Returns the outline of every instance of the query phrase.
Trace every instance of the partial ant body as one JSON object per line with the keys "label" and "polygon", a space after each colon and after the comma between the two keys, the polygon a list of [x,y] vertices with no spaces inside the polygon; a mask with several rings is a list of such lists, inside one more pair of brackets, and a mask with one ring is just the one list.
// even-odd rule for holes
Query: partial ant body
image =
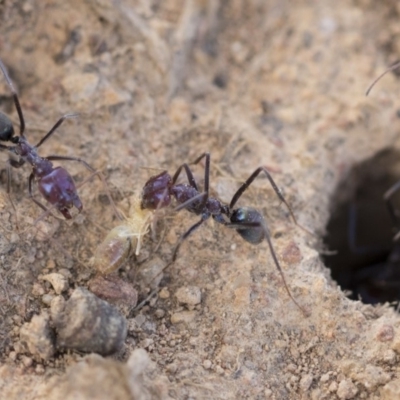
{"label": "partial ant body", "polygon": [[[130,237],[133,229],[137,232],[146,232],[153,215],[145,212],[154,213],[158,210],[169,206],[174,198],[177,204],[176,211],[183,209],[197,215],[201,215],[201,219],[188,229],[180,238],[174,250],[171,260],[163,270],[173,263],[177,257],[179,249],[183,242],[205,222],[210,218],[229,228],[233,228],[247,242],[257,245],[265,239],[270,249],[273,260],[282,278],[287,293],[299,309],[307,316],[307,313],[297,302],[291,294],[271,241],[269,230],[262,214],[256,209],[249,207],[233,208],[238,200],[260,173],[265,173],[273,189],[279,198],[287,207],[295,223],[301,227],[297,222],[292,210],[265,167],[258,167],[235,193],[229,205],[222,203],[219,199],[209,196],[210,168],[210,153],[204,153],[191,164],[197,164],[205,157],[205,168],[204,191],[200,191],[188,164],[182,164],[172,177],[166,170],[150,178],[143,187],[139,216],[140,223],[130,226]],[[123,225],[112,230],[107,238],[99,247],[102,251],[95,251],[102,256],[97,258],[98,262],[118,260],[114,267],[109,269],[104,266],[98,269],[101,273],[101,269],[108,271],[115,271],[129,252],[129,242],[125,231],[120,235],[115,229],[125,230],[125,226]],[[182,170],[184,170],[189,183],[176,183]]]}
{"label": "partial ant body", "polygon": [[[209,196],[210,164],[210,153],[204,153],[191,164],[197,164],[205,157],[205,167],[204,190],[200,191],[188,164],[182,164],[172,177],[166,170],[150,178],[143,187],[141,208],[154,211],[169,206],[174,198],[177,204],[176,210],[184,209],[201,217],[199,221],[190,227],[180,238],[174,250],[171,261],[164,269],[176,260],[179,249],[183,242],[205,222],[210,218],[227,227],[232,228],[246,241],[255,245],[260,244],[265,238],[270,249],[273,260],[282,278],[286,290],[291,299],[302,312],[307,315],[306,311],[299,305],[292,295],[287,284],[282,270],[274,249],[265,219],[259,211],[250,207],[244,207],[234,208],[238,200],[260,173],[265,174],[278,197],[287,207],[295,223],[299,226],[291,208],[285,199],[266,168],[262,167],[257,168],[239,188],[233,196],[229,205],[222,203],[219,199]],[[177,184],[178,177],[183,169],[186,174],[189,184]]]}
{"label": "partial ant body", "polygon": [[81,213],[83,207],[74,182],[67,170],[61,167],[53,167],[52,160],[76,161],[81,163],[94,174],[99,174],[90,165],[80,158],[53,155],[46,157],[42,157],[38,155],[37,150],[56,130],[66,119],[78,117],[78,114],[67,114],[61,117],[45,136],[34,146],[30,145],[24,134],[25,128],[25,122],[17,93],[3,63],[0,60],[0,68],[11,91],[20,122],[20,131],[19,136],[15,136],[13,125],[11,121],[5,114],[0,112],[0,141],[13,143],[13,146],[7,146],[0,143],[0,149],[7,150],[10,155],[7,165],[7,173],[8,177],[7,188],[7,192],[10,196],[11,167],[19,168],[27,162],[33,167],[28,181],[29,197],[40,207],[47,212],[49,210],[43,204],[33,197],[32,188],[32,182],[36,180],[39,191],[45,200],[53,206],[67,219],[71,219],[70,209],[74,207]]}

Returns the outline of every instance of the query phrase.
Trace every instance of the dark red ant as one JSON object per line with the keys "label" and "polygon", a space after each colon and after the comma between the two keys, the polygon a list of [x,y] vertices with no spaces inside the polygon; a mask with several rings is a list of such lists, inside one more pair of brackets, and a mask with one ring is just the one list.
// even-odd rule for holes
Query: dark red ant
{"label": "dark red ant", "polygon": [[10,157],[7,163],[7,192],[10,196],[11,167],[19,168],[27,162],[32,166],[32,171],[29,177],[28,185],[29,191],[29,197],[40,207],[47,212],[48,210],[43,204],[33,197],[32,188],[32,183],[35,179],[38,185],[38,188],[43,197],[63,215],[67,219],[71,219],[71,215],[69,210],[75,206],[80,213],[83,207],[74,182],[67,170],[61,167],[53,167],[52,160],[77,161],[81,163],[94,174],[99,174],[90,165],[80,158],[53,155],[46,157],[42,157],[37,154],[37,150],[56,130],[67,119],[72,118],[76,118],[79,114],[67,114],[61,117],[45,136],[34,146],[29,143],[24,134],[25,128],[25,122],[17,93],[2,61],[0,59],[0,67],[7,83],[11,90],[15,106],[19,117],[20,125],[20,132],[19,136],[15,136],[13,123],[4,113],[0,112],[0,141],[13,143],[13,146],[6,146],[0,143],[0,149],[6,150],[10,153]]}
{"label": "dark red ant", "polygon": [[[184,209],[201,217],[201,219],[188,229],[180,238],[174,250],[171,261],[164,269],[175,261],[181,244],[206,221],[211,217],[217,222],[227,227],[232,228],[246,241],[255,245],[260,244],[265,238],[270,249],[273,260],[282,278],[286,290],[291,299],[304,314],[309,314],[297,302],[292,295],[287,284],[282,270],[271,241],[270,233],[263,215],[256,209],[249,207],[233,208],[238,200],[260,173],[265,174],[278,197],[286,206],[295,223],[303,229],[297,222],[292,210],[266,168],[258,167],[240,187],[233,196],[229,204],[224,204],[218,199],[209,196],[210,163],[210,153],[204,153],[191,164],[197,164],[205,157],[205,167],[204,192],[200,191],[188,163],[184,163],[178,168],[173,177],[166,171],[150,178],[144,186],[142,194],[141,208],[155,210],[169,206],[173,197],[178,205],[175,210]],[[182,169],[185,171],[189,184],[176,184]]]}

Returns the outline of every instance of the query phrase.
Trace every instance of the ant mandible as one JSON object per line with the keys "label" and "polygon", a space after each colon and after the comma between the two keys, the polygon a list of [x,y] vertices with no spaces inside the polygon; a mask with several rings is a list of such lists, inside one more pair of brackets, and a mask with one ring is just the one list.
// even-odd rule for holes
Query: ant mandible
{"label": "ant mandible", "polygon": [[27,162],[33,167],[28,181],[29,197],[40,207],[47,212],[49,210],[43,204],[33,197],[32,188],[32,181],[36,181],[40,192],[44,199],[53,206],[67,219],[71,219],[70,209],[75,206],[80,213],[83,207],[74,182],[67,170],[61,167],[54,167],[51,161],[56,160],[73,161],[77,161],[81,163],[94,174],[98,174],[90,165],[80,158],[54,155],[46,157],[42,157],[37,154],[37,150],[56,130],[66,119],[75,118],[80,114],[67,114],[61,117],[45,136],[34,146],[30,145],[24,134],[25,130],[25,122],[19,99],[16,91],[5,67],[0,59],[0,68],[11,91],[20,122],[20,131],[19,136],[15,136],[14,128],[12,122],[4,113],[0,112],[0,141],[5,142],[11,142],[14,146],[7,146],[0,143],[0,149],[6,150],[10,153],[10,157],[7,163],[7,192],[10,196],[11,167],[19,168]]}
{"label": "ant mandible", "polygon": [[[175,210],[185,209],[193,214],[200,215],[201,219],[189,228],[179,239],[170,262],[163,268],[165,269],[175,261],[181,244],[206,221],[211,217],[217,222],[227,227],[232,228],[245,240],[251,244],[258,245],[265,239],[268,244],[274,262],[280,274],[286,290],[290,298],[305,315],[309,314],[294,298],[289,289],[272,243],[268,227],[262,214],[256,209],[249,207],[233,208],[238,200],[259,174],[264,172],[277,196],[286,205],[295,224],[310,233],[308,230],[299,225],[292,210],[266,168],[262,167],[257,168],[239,188],[233,196],[229,204],[224,204],[218,199],[209,196],[210,165],[210,153],[204,153],[191,164],[197,164],[205,157],[205,168],[204,191],[200,192],[188,163],[182,164],[172,177],[166,170],[150,178],[144,186],[142,194],[141,209],[157,210],[169,206],[173,197],[178,205]],[[176,184],[182,169],[186,174],[189,184]]]}

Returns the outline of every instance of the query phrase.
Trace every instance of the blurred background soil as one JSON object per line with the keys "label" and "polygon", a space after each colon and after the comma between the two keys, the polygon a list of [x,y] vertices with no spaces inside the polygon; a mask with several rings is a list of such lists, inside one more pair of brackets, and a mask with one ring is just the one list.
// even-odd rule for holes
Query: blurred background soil
{"label": "blurred background soil", "polygon": [[[36,144],[63,113],[81,112],[81,118],[66,122],[40,150],[42,156],[53,154],[80,157],[103,173],[114,201],[126,212],[130,195],[138,195],[147,178],[164,169],[173,173],[182,162],[190,162],[207,150],[211,153],[211,193],[227,203],[240,184],[259,166],[267,166],[302,225],[317,233],[314,238],[294,225],[265,179],[260,177],[240,200],[240,204],[260,208],[267,219],[275,247],[289,285],[297,301],[311,313],[307,319],[288,297],[266,244],[251,246],[234,231],[209,221],[183,244],[177,262],[166,271],[160,285],[166,288],[139,312],[123,309],[128,322],[128,336],[121,351],[113,357],[89,356],[73,351],[59,351],[45,359],[28,351],[21,343],[21,329],[36,315],[47,315],[55,290],[42,276],[54,272],[67,277],[66,299],[75,287],[86,287],[93,274],[93,253],[108,231],[118,223],[101,182],[96,178],[78,188],[85,210],[70,222],[49,217],[39,220],[42,212],[28,197],[29,166],[12,171],[12,195],[16,213],[7,196],[6,152],[0,153],[0,390],[4,399],[122,399],[126,398],[301,399],[397,399],[400,395],[400,316],[386,304],[375,307],[347,299],[319,257],[325,250],[321,240],[334,204],[351,195],[354,185],[347,185],[339,194],[336,189],[357,165],[388,149],[392,160],[375,173],[398,168],[400,84],[394,73],[386,76],[367,98],[364,92],[375,77],[400,57],[399,12],[398,2],[358,0],[328,1],[236,0],[10,1],[0,1],[0,54],[19,93],[27,125],[26,136]],[[160,234],[165,229],[165,237],[156,254],[150,236],[143,242],[142,257],[150,256],[150,264],[168,262],[178,237],[199,218],[182,210],[159,222]],[[140,301],[152,290],[140,282],[137,262],[132,256],[118,275],[138,290]],[[0,78],[0,107],[19,125],[8,86]],[[83,182],[90,174],[80,163],[64,162],[76,181]],[[201,303],[181,302],[178,294],[187,289],[201,294]],[[203,182],[204,165],[194,167],[196,178]]]}

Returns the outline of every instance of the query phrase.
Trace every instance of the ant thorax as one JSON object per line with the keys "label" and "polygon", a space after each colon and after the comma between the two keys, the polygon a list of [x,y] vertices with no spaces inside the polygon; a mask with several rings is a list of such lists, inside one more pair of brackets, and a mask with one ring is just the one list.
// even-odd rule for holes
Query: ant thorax
{"label": "ant thorax", "polygon": [[141,245],[143,237],[149,232],[149,228],[153,219],[154,211],[140,208],[141,198],[133,195],[130,199],[129,217],[125,217],[125,221],[111,230],[101,244],[97,248],[94,255],[94,266],[100,273],[105,275],[113,272],[119,269],[126,260],[133,249],[136,256],[140,254]]}

